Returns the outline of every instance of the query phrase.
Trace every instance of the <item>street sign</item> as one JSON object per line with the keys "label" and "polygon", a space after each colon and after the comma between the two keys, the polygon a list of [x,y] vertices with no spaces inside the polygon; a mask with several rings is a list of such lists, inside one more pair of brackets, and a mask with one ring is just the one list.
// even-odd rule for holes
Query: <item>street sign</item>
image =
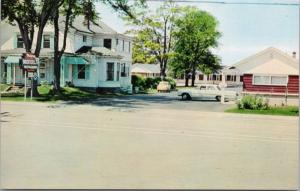
{"label": "street sign", "polygon": [[26,70],[30,71],[34,71],[37,70],[38,66],[38,63],[37,63],[35,55],[31,53],[23,53],[22,58],[22,67]]}

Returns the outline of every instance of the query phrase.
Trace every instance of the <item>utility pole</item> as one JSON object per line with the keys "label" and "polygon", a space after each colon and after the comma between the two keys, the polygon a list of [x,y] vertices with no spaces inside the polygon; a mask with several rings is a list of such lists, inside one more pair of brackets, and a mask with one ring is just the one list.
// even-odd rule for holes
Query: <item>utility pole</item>
{"label": "utility pole", "polygon": [[225,83],[226,85],[225,80],[225,76],[223,72],[222,71],[222,76],[221,91],[221,104],[224,104],[225,102],[225,97],[224,93]]}

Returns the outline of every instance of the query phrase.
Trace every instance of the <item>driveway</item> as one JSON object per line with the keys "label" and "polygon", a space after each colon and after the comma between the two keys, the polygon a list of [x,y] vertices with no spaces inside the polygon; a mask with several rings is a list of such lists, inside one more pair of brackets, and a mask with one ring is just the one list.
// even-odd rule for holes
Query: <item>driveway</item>
{"label": "driveway", "polygon": [[96,100],[87,103],[77,102],[65,102],[62,104],[66,106],[68,105],[72,105],[85,104],[102,107],[106,107],[126,109],[170,109],[181,110],[200,111],[204,111],[221,112],[229,108],[234,107],[234,102],[227,102],[226,104],[222,104],[214,100],[202,100],[182,101],[178,95],[177,97],[177,92],[172,92],[170,93],[144,94],[139,94],[124,96],[118,96],[106,98],[99,98]]}

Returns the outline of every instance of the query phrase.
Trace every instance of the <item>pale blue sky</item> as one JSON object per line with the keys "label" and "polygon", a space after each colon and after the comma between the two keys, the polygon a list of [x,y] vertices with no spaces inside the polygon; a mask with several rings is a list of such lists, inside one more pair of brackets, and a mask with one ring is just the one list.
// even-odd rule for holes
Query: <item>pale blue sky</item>
{"label": "pale blue sky", "polygon": [[[228,5],[216,4],[194,3],[177,3],[180,5],[192,5],[196,6],[200,9],[205,10],[209,12],[216,17],[219,22],[219,31],[223,34],[219,41],[219,46],[215,51],[216,54],[220,56],[222,60],[222,64],[230,65],[244,58],[271,46],[278,48],[285,52],[290,54],[295,50],[299,56],[299,7],[297,6],[244,5]],[[100,13],[102,20],[118,32],[122,33],[128,29],[120,17],[111,9],[102,4],[97,6],[97,9]],[[228,2],[266,2],[299,3],[299,0],[222,0]],[[154,9],[159,6],[160,2],[148,2],[150,9]]]}

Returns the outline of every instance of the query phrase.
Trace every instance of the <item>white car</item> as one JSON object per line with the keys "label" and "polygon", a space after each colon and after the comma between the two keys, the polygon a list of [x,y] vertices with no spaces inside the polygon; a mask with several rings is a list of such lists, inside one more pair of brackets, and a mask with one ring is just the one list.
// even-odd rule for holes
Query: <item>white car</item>
{"label": "white car", "polygon": [[[201,99],[215,99],[218,101],[222,100],[221,99],[222,92],[221,88],[217,85],[207,84],[203,84],[198,87],[190,89],[182,89],[178,91],[178,96],[181,96],[183,101],[184,100]],[[225,101],[234,100],[236,100],[237,99],[238,93],[234,91],[230,91],[224,90],[224,97]]]}

